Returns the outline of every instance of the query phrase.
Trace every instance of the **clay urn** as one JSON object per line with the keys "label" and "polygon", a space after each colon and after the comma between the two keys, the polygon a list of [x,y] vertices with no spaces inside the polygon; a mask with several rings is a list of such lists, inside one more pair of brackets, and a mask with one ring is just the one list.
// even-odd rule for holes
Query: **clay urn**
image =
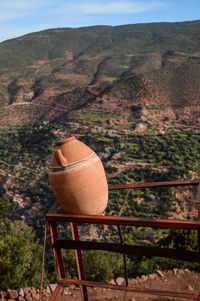
{"label": "clay urn", "polygon": [[74,137],[71,137],[58,141],[51,157],[49,171],[49,180],[55,196],[63,211],[67,213],[91,215],[101,215],[104,211],[107,205],[108,199],[108,187],[105,172],[101,161],[94,151],[83,143]]}

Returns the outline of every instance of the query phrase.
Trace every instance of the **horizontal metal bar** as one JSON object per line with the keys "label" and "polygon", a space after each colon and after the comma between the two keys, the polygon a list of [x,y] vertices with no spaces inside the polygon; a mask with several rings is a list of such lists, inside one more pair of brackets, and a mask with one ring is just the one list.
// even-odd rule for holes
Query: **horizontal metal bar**
{"label": "horizontal metal bar", "polygon": [[189,181],[178,181],[160,182],[156,182],[142,183],[124,184],[118,184],[109,186],[109,190],[129,189],[140,188],[144,188],[161,187],[166,187],[183,186],[198,185],[200,182],[200,180],[193,180]]}
{"label": "horizontal metal bar", "polygon": [[193,221],[171,220],[157,219],[137,218],[129,217],[107,216],[102,216],[86,215],[64,214],[47,214],[46,217],[47,221],[57,221],[57,222],[61,221],[66,222],[85,223],[96,224],[119,225],[127,226],[148,227],[156,228],[177,229],[191,229],[196,230],[200,229],[200,221]]}
{"label": "horizontal metal bar", "polygon": [[57,250],[62,248],[66,249],[87,250],[102,250],[129,255],[148,256],[152,256],[169,258],[177,260],[180,260],[192,262],[200,262],[200,253],[196,252],[166,248],[151,247],[145,246],[137,246],[133,245],[110,243],[91,242],[87,241],[78,241],[68,240],[56,239],[54,245]]}
{"label": "horizontal metal bar", "polygon": [[[183,186],[198,185],[200,182],[200,178],[199,180],[197,179],[198,180],[181,181],[177,181],[159,182],[139,183],[129,184],[121,184],[111,185],[107,188],[110,190],[130,189],[145,188],[160,187],[164,187]],[[54,213],[59,206],[58,203],[56,203],[50,208],[49,213]]]}
{"label": "horizontal metal bar", "polygon": [[174,292],[172,291],[166,290],[168,291],[154,289],[142,288],[125,286],[119,285],[115,285],[97,282],[81,280],[73,279],[61,279],[64,281],[62,282],[74,284],[83,285],[91,287],[100,287],[110,289],[120,290],[125,291],[129,291],[137,293],[148,294],[163,296],[173,297],[178,298],[184,298],[190,300],[194,300],[198,301],[198,295],[187,293]]}

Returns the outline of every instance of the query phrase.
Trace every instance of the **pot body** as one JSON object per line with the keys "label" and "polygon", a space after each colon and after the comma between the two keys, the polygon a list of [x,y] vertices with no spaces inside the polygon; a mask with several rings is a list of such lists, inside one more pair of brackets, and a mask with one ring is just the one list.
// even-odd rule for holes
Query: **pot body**
{"label": "pot body", "polygon": [[49,178],[54,194],[63,211],[67,213],[93,215],[101,215],[106,208],[108,200],[108,187],[104,169],[100,159],[88,146],[78,140],[74,137],[71,138],[60,140],[57,144],[50,161]]}

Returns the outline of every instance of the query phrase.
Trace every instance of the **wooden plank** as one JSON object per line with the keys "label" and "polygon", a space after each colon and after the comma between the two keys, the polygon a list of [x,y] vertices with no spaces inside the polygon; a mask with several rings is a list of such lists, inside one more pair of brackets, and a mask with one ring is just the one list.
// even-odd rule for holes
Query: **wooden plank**
{"label": "wooden plank", "polygon": [[82,250],[103,250],[123,254],[129,255],[148,256],[153,256],[171,258],[171,259],[187,261],[192,262],[200,262],[200,253],[191,251],[173,249],[167,248],[163,248],[143,246],[128,245],[126,244],[123,245],[114,243],[105,243],[85,241],[79,241],[67,240],[57,239],[55,242],[55,248],[73,249]]}

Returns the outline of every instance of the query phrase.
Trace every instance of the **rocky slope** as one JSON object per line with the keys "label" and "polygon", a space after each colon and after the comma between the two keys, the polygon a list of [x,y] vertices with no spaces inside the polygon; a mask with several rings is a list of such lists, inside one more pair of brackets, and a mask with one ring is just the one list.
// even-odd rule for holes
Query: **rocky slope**
{"label": "rocky slope", "polygon": [[[176,269],[162,272],[158,270],[153,274],[147,275],[143,275],[135,279],[129,279],[129,286],[133,286],[141,288],[158,289],[167,291],[171,291],[184,293],[189,294],[198,295],[199,291],[199,281],[200,275],[196,273],[190,271],[186,269],[182,270]],[[158,301],[162,301],[189,300],[185,299],[175,298],[137,293],[127,292],[102,288],[95,287],[93,288],[88,288],[88,295],[90,301],[117,300],[140,301],[148,301],[153,300]],[[32,301],[39,299],[39,289],[35,289],[34,287],[27,287],[27,288],[16,290],[9,290],[6,292],[0,292],[0,301],[6,301],[11,299],[15,301]],[[76,300],[82,300],[81,297],[80,287],[73,285],[71,285],[62,289],[57,298],[57,300],[70,301],[73,299]],[[50,296],[56,288],[56,284],[50,284],[45,288],[44,288],[42,296],[43,300],[48,300]],[[116,285],[124,285],[124,279],[120,277],[115,280],[108,281],[108,283]]]}
{"label": "rocky slope", "polygon": [[[76,29],[54,29],[31,34],[15,39],[0,43],[0,106],[1,114],[0,127],[21,125],[25,123],[48,120],[61,121],[66,124],[71,120],[78,120],[82,125],[85,120],[105,125],[106,121],[113,126],[132,129],[139,127],[142,132],[147,128],[155,128],[161,130],[171,128],[183,129],[188,128],[198,128],[200,121],[199,105],[200,95],[200,52],[199,27],[200,21],[192,21],[194,22],[142,24],[113,27],[107,26],[100,26]],[[99,121],[98,112],[104,113],[104,118]],[[90,112],[94,113],[91,118]]]}

